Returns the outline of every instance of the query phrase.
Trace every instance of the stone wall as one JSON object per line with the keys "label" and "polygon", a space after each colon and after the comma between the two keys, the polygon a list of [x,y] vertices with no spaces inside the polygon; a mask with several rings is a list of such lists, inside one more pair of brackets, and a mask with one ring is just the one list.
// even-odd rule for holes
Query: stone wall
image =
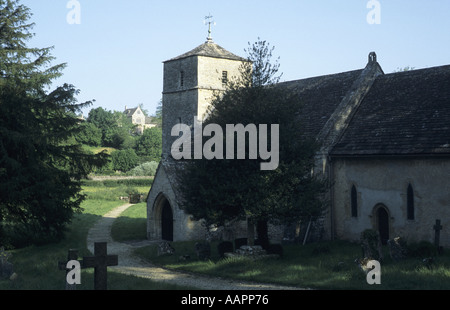
{"label": "stone wall", "polygon": [[164,168],[160,166],[155,177],[153,184],[147,199],[147,238],[150,240],[160,240],[162,237],[162,208],[166,199],[168,201],[172,210],[173,218],[173,241],[182,241],[189,240],[204,239],[206,234],[205,230],[200,223],[192,220],[190,216],[183,211],[179,206],[171,184]]}
{"label": "stone wall", "polygon": [[[448,231],[450,227],[450,184],[448,180],[450,175],[450,158],[408,158],[396,159],[391,157],[384,159],[349,159],[333,159],[333,211],[331,215],[333,230],[336,237],[342,239],[358,240],[362,231],[366,229],[378,229],[376,210],[382,205],[388,210],[389,226],[389,238],[399,237],[405,238],[408,242],[425,240],[430,242],[434,242],[434,233],[433,226],[436,219],[440,219],[443,227],[441,234],[441,245],[450,247],[450,235]],[[407,219],[407,188],[411,183],[414,193],[414,219]],[[351,210],[351,189],[354,184],[357,194],[357,217],[352,217]]]}
{"label": "stone wall", "polygon": [[[171,131],[172,127],[180,122],[189,126],[193,125],[194,117],[203,118],[212,99],[215,93],[219,93],[225,89],[222,83],[222,72],[227,71],[228,78],[231,79],[239,74],[240,61],[209,57],[192,56],[185,58],[171,61],[164,63],[164,77],[162,109],[163,113],[163,154],[169,155],[171,146],[177,137],[171,137]],[[183,72],[183,83],[181,83],[181,72]]]}

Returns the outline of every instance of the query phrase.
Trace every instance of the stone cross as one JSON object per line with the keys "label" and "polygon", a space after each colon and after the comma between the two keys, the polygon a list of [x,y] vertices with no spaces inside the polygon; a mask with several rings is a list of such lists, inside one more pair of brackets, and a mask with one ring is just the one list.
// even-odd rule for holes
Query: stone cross
{"label": "stone cross", "polygon": [[[68,254],[67,261],[62,261],[58,262],[58,266],[60,270],[65,270],[66,272],[66,277],[65,279],[67,279],[67,275],[70,270],[67,269],[67,263],[72,260],[77,260],[78,258],[78,251],[74,249],[69,249]],[[66,281],[66,290],[76,290],[76,284],[70,284]]]}
{"label": "stone cross", "polygon": [[436,219],[436,223],[433,227],[433,228],[435,231],[435,244],[439,249],[440,237],[440,230],[442,230],[442,225],[439,224],[441,223],[440,219]]}
{"label": "stone cross", "polygon": [[94,290],[107,290],[107,266],[114,266],[118,265],[118,255],[107,255],[107,246],[106,242],[96,242],[94,245],[94,257],[84,257],[81,263],[81,268],[95,268],[94,273]]}

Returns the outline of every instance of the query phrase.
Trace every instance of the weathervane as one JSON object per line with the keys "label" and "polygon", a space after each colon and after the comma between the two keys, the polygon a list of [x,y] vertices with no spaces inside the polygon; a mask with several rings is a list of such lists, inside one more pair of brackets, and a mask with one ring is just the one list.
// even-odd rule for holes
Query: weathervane
{"label": "weathervane", "polygon": [[213,16],[210,14],[207,16],[205,16],[204,24],[206,25],[208,22],[209,30],[208,28],[208,33],[207,42],[212,42],[211,29],[211,24],[216,25],[216,23],[212,20]]}

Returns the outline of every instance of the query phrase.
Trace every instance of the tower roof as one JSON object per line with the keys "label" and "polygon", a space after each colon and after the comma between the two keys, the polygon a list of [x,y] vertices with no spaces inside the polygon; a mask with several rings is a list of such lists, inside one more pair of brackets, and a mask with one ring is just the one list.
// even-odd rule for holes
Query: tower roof
{"label": "tower roof", "polygon": [[181,59],[193,56],[201,56],[219,58],[234,60],[243,61],[248,61],[247,59],[243,58],[232,53],[226,50],[222,47],[215,43],[211,40],[209,40],[204,43],[198,46],[192,50],[188,52],[174,58],[168,60],[163,62],[167,62]]}

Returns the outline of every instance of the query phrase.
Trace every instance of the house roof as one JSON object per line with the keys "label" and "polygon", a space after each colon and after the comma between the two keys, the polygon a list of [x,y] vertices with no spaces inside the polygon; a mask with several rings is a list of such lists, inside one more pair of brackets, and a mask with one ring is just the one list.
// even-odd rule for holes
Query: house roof
{"label": "house roof", "polygon": [[344,133],[331,152],[332,155],[399,155],[450,154],[450,65],[395,73],[378,76],[370,90],[361,103]]}
{"label": "house roof", "polygon": [[124,114],[125,112],[126,116],[130,117],[135,113],[138,108],[137,107],[135,108],[125,109]]}
{"label": "house roof", "polygon": [[206,41],[206,42],[198,46],[192,50],[179,56],[173,58],[164,62],[167,62],[181,59],[193,56],[202,56],[227,59],[242,61],[247,61],[247,60],[228,51],[222,47],[215,43],[211,41]]}

